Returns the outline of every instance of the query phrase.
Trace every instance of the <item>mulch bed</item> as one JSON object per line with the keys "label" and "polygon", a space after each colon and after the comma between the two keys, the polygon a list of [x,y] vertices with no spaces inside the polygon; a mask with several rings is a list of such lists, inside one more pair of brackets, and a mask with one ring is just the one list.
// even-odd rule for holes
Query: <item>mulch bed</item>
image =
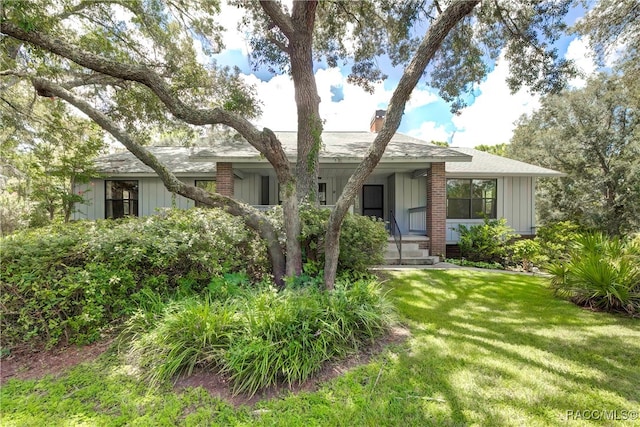
{"label": "mulch bed", "polygon": [[[177,391],[190,387],[202,387],[213,396],[236,406],[246,405],[251,406],[260,401],[281,397],[290,393],[309,392],[317,390],[321,384],[343,374],[350,369],[369,362],[373,356],[383,351],[386,346],[400,343],[406,340],[410,334],[407,329],[400,327],[395,327],[388,334],[364,349],[359,353],[338,361],[326,364],[314,377],[302,383],[289,385],[285,384],[269,387],[252,396],[242,395],[234,395],[227,379],[221,375],[206,371],[195,371],[190,376],[178,378],[174,386]],[[114,340],[112,338],[81,347],[69,346],[35,352],[31,349],[17,350],[0,360],[0,385],[12,378],[24,380],[42,378],[48,375],[59,376],[67,370],[81,363],[93,361],[110,348]]]}

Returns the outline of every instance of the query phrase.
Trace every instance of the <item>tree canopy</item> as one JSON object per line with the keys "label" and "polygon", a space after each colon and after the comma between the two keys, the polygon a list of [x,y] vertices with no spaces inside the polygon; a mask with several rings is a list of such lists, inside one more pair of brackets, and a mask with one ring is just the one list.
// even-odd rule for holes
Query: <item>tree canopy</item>
{"label": "tree canopy", "polygon": [[[362,162],[353,173],[330,216],[326,239],[325,284],[331,288],[335,279],[341,224],[355,195],[379,161],[387,144],[399,126],[410,93],[422,78],[440,93],[456,110],[464,106],[463,94],[486,75],[490,61],[503,52],[512,65],[509,83],[513,90],[523,84],[542,92],[558,92],[571,65],[559,57],[553,44],[566,28],[563,19],[572,1],[540,1],[420,0],[400,2],[386,0],[349,2],[331,1],[294,1],[291,7],[277,1],[234,0],[231,5],[243,8],[255,62],[290,74],[294,84],[298,119],[297,161],[292,168],[275,134],[267,128],[259,130],[250,122],[259,112],[259,103],[251,89],[244,84],[237,71],[217,66],[214,61],[198,61],[200,49],[205,55],[222,49],[219,21],[220,3],[215,0],[92,0],[43,0],[39,1],[5,0],[0,25],[2,36],[2,77],[28,79],[39,96],[56,96],[77,107],[155,171],[171,191],[210,205],[225,206],[232,214],[240,215],[267,240],[277,282],[285,275],[297,275],[301,269],[299,204],[305,200],[317,204],[317,169],[322,130],[318,95],[313,72],[314,61],[324,61],[330,66],[341,62],[352,64],[350,79],[366,88],[386,75],[377,59],[384,54],[405,70],[389,101],[385,122]],[[273,165],[281,188],[285,219],[286,248],[279,247],[278,233],[258,211],[228,197],[181,183],[143,147],[159,123],[166,129],[191,129],[195,126],[226,125],[240,134]]]}
{"label": "tree canopy", "polygon": [[97,174],[92,160],[105,148],[102,130],[94,123],[71,112],[69,105],[59,100],[34,97],[31,86],[15,78],[12,83],[4,87],[0,94],[0,155],[3,169],[7,170],[9,179],[0,186],[4,203],[11,204],[17,209],[20,204],[25,208],[3,213],[3,234],[12,231],[21,221],[32,225],[40,225],[58,218],[68,222],[76,204],[85,200],[84,196],[74,192],[75,184],[86,183]]}
{"label": "tree canopy", "polygon": [[[640,7],[636,0],[602,0],[595,3],[594,7],[588,12],[584,18],[577,23],[574,29],[576,33],[588,36],[590,44],[596,54],[596,58],[600,64],[604,64],[607,57],[614,57],[617,63],[637,64],[640,59]],[[635,71],[637,74],[637,65]]]}
{"label": "tree canopy", "polygon": [[543,180],[538,185],[538,209],[541,221],[574,220],[587,227],[598,229],[617,235],[640,230],[640,85],[636,82],[614,74],[601,74],[590,79],[585,88],[571,90],[544,98],[541,108],[530,117],[521,119],[508,150],[510,156],[535,164],[565,172],[567,176],[561,179]]}
{"label": "tree canopy", "polygon": [[508,148],[508,143],[500,143],[502,144],[490,145],[483,144],[473,147],[477,150],[487,152],[496,155],[506,157]]}

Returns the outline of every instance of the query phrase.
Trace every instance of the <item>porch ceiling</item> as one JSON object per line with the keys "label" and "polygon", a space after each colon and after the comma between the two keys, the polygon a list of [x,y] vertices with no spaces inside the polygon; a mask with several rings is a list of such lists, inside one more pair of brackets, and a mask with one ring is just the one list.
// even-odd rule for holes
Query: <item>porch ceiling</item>
{"label": "porch ceiling", "polygon": [[[430,163],[411,163],[409,164],[395,163],[393,164],[382,164],[375,168],[371,176],[374,177],[387,177],[395,173],[408,173],[412,174],[416,171],[424,171],[430,167]],[[318,176],[325,178],[328,177],[338,177],[349,178],[354,171],[356,164],[325,164],[321,163],[319,169]],[[233,163],[234,170],[246,174],[256,173],[265,176],[275,176],[275,173],[270,165],[250,163]]]}

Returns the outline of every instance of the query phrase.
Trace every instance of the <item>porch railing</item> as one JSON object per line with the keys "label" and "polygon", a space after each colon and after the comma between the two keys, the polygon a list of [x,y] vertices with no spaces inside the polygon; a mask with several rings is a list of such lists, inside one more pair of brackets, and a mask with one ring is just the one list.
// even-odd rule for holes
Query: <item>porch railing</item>
{"label": "porch railing", "polygon": [[426,233],[426,206],[417,207],[408,209],[409,217],[409,232],[417,232]]}
{"label": "porch railing", "polygon": [[390,222],[389,224],[390,228],[390,232],[394,239],[399,255],[399,265],[403,264],[402,263],[402,235],[394,214],[393,211],[390,211]]}
{"label": "porch railing", "polygon": [[[252,205],[252,207],[260,211],[267,211],[279,205]],[[325,208],[331,210],[335,209],[335,205],[320,205],[320,208]]]}

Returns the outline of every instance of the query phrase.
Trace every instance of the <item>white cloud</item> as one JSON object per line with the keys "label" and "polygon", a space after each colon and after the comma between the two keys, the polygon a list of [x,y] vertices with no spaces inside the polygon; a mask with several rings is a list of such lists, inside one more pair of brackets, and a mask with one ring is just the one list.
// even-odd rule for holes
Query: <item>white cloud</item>
{"label": "white cloud", "polygon": [[[373,95],[358,87],[347,83],[346,78],[342,76],[339,69],[321,69],[316,72],[316,83],[321,100],[320,107],[320,115],[324,121],[324,129],[330,131],[361,131],[368,130],[370,120],[375,110],[388,101],[390,95],[379,85]],[[268,82],[261,81],[253,75],[244,76],[246,82],[256,85],[258,98],[263,102],[263,114],[257,121],[258,126],[283,131],[287,130],[292,131],[297,129],[297,116],[293,83],[290,77],[286,75],[275,76]],[[332,103],[332,87],[337,88],[342,91],[342,100]]]}
{"label": "white cloud", "polygon": [[568,84],[575,88],[583,88],[586,84],[586,79],[591,75],[597,71],[597,66],[593,58],[593,53],[586,38],[574,38],[569,44],[566,51],[565,58],[569,60],[573,60],[580,74],[579,76],[569,80]]}
{"label": "white cloud", "polygon": [[405,113],[408,113],[415,109],[422,107],[439,100],[439,96],[434,93],[427,90],[421,89],[414,89],[407,104],[405,108]]}
{"label": "white cloud", "polygon": [[423,122],[418,129],[413,129],[407,132],[407,134],[414,137],[428,142],[435,141],[442,141],[449,142],[450,133],[442,125],[432,121],[427,122]]}
{"label": "white cloud", "polygon": [[[349,84],[338,68],[319,69],[315,74],[318,93],[321,99],[320,108],[321,118],[325,121],[324,129],[328,131],[368,131],[371,117],[376,109],[383,108],[388,104],[392,94],[392,90],[385,90],[382,83],[374,85],[375,89],[372,95],[356,85]],[[295,130],[297,126],[297,118],[293,84],[289,76],[281,75],[276,76],[267,82],[261,81],[253,75],[244,75],[245,81],[256,86],[258,98],[263,102],[263,115],[256,121],[259,127],[268,127],[274,130]],[[437,96],[425,90],[415,90],[404,112],[408,113],[417,108],[438,100]],[[342,100],[333,102],[335,88],[342,92]]]}
{"label": "white cloud", "polygon": [[241,50],[245,57],[248,52],[248,42],[245,34],[238,30],[238,25],[241,21],[243,17],[247,12],[244,8],[233,6],[228,4],[228,1],[224,1],[221,5],[221,12],[219,16],[219,22],[225,29],[223,36],[223,43],[226,50]]}
{"label": "white cloud", "polygon": [[505,81],[508,74],[508,62],[501,57],[493,72],[489,73],[486,80],[480,84],[478,88],[481,93],[472,105],[464,109],[459,116],[454,116],[452,121],[456,128],[452,141],[453,146],[472,147],[482,144],[493,145],[510,141],[513,133],[514,123],[522,114],[529,114],[540,106],[539,95],[532,95],[523,89],[512,95]]}
{"label": "white cloud", "polygon": [[252,84],[256,87],[258,99],[262,101],[262,116],[258,119],[256,124],[260,127],[267,127],[275,131],[296,130],[297,126],[296,121],[296,108],[293,84],[289,76],[285,75],[274,76],[269,82],[264,82],[253,75],[243,75],[244,79],[247,83]]}

